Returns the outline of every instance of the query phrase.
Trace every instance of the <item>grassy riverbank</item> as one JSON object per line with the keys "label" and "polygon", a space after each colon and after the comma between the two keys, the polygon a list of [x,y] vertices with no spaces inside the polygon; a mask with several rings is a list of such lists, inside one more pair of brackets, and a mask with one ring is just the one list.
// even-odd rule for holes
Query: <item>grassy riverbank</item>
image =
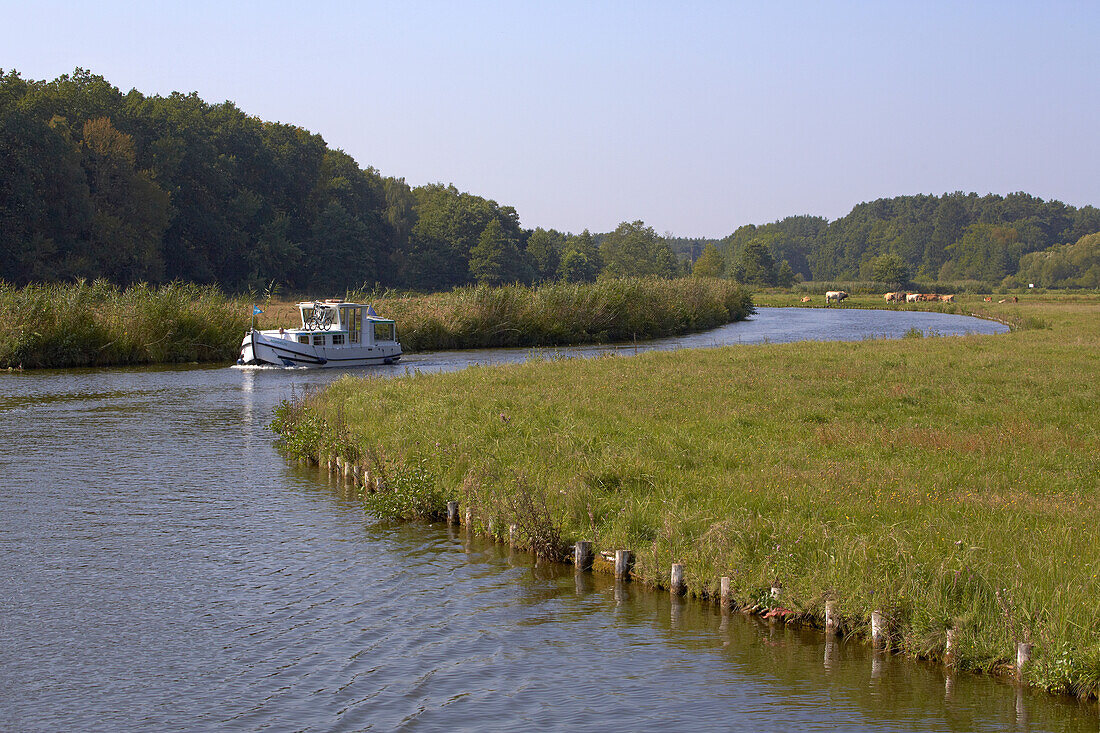
{"label": "grassy riverbank", "polygon": [[35,285],[19,288],[0,282],[0,368],[74,367],[203,361],[227,361],[236,358],[242,334],[247,330],[250,318],[247,302],[226,296],[215,288],[179,283],[156,287],[139,285],[125,290],[101,281],[93,283]]}
{"label": "grassy riverbank", "polygon": [[[671,562],[682,562],[691,593],[716,594],[719,577],[730,575],[739,605],[786,608],[793,618],[820,622],[826,600],[837,600],[848,633],[865,633],[873,609],[887,614],[894,649],[930,658],[942,658],[947,628],[959,627],[955,663],[964,669],[1005,670],[1014,658],[1015,641],[1028,639],[1036,646],[1028,680],[1048,688],[1094,696],[1100,686],[1100,400],[1100,299],[1066,302],[988,303],[961,299],[959,311],[983,309],[987,316],[1033,324],[1004,335],[747,346],[583,360],[547,361],[393,380],[348,378],[281,410],[276,423],[288,455],[315,457],[335,451],[383,473],[396,493],[369,496],[371,506],[402,515],[439,511],[449,498],[473,507],[478,526],[519,524],[523,542],[540,546],[589,538],[601,551],[624,547],[637,553],[636,576],[654,584],[666,584]],[[783,587],[778,601],[768,597],[775,581]]]}

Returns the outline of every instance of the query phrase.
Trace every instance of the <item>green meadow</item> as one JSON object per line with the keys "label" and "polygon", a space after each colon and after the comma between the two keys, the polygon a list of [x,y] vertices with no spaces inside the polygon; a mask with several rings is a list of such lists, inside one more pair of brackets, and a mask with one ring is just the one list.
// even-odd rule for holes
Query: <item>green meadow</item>
{"label": "green meadow", "polygon": [[[887,616],[893,650],[942,660],[947,629],[958,628],[955,666],[1009,673],[1018,640],[1034,644],[1034,663],[1025,673],[1031,684],[1094,697],[1100,682],[1100,296],[1029,296],[1018,303],[988,303],[973,295],[933,307],[996,318],[1015,327],[1007,335],[934,338],[915,333],[904,339],[742,346],[597,358],[550,360],[396,379],[348,378],[279,408],[274,424],[287,457],[316,460],[337,454],[383,476],[387,491],[363,495],[369,509],[398,516],[439,515],[450,498],[472,508],[475,529],[503,537],[509,524],[519,526],[520,542],[558,560],[574,540],[592,540],[598,550],[633,549],[638,581],[666,586],[671,563],[684,563],[689,593],[716,597],[720,577],[729,575],[738,606],[776,613],[792,622],[820,624],[827,599],[837,601],[847,635],[865,636],[874,609]],[[771,292],[755,299],[758,305],[797,305],[798,295]],[[878,295],[844,302],[884,308]]]}

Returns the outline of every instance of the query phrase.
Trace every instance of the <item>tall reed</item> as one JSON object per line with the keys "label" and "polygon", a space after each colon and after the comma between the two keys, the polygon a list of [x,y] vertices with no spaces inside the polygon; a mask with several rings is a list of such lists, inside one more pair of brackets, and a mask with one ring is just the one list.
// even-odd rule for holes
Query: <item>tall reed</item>
{"label": "tall reed", "polygon": [[213,287],[176,282],[157,287],[139,284],[126,290],[100,280],[90,283],[31,285],[21,288],[0,282],[0,367],[70,367],[202,361],[228,361],[235,357],[250,317],[249,305],[241,299],[228,297]]}
{"label": "tall reed", "polygon": [[[379,313],[397,320],[400,340],[406,352],[494,347],[549,346],[568,344],[617,342],[649,339],[708,329],[745,318],[753,312],[750,293],[729,280],[686,278],[677,280],[645,279],[604,280],[587,284],[554,283],[540,286],[468,287],[431,295],[385,295],[373,302]],[[367,293],[350,293],[351,298],[370,298]]]}

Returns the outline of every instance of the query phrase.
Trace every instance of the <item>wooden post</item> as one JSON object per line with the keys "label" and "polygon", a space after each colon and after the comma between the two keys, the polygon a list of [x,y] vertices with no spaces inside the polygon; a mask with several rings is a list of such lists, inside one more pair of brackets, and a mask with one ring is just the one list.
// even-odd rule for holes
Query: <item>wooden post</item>
{"label": "wooden post", "polygon": [[459,501],[447,501],[447,524],[458,524],[459,520]]}
{"label": "wooden post", "polygon": [[344,472],[345,478],[354,478],[354,464],[348,460],[344,460]]}
{"label": "wooden post", "polygon": [[886,636],[885,621],[880,611],[872,611],[871,620],[871,635],[872,643],[876,646],[884,646],[886,642]]}
{"label": "wooden post", "polygon": [[575,553],[574,557],[575,561],[576,569],[582,571],[590,571],[592,568],[594,555],[591,542],[587,541],[578,541],[575,545]]}
{"label": "wooden post", "polygon": [[835,634],[839,627],[840,622],[837,607],[837,603],[831,600],[826,602],[825,607],[825,628],[827,634]]}
{"label": "wooden post", "polygon": [[779,600],[781,593],[781,586],[777,581],[771,586],[770,591],[770,597],[774,600]]}
{"label": "wooden post", "polygon": [[946,630],[946,637],[944,653],[944,661],[949,664],[952,663],[955,651],[957,635],[957,628],[951,628]]}
{"label": "wooden post", "polygon": [[490,536],[494,536],[494,520],[491,518],[487,520],[487,532]]}
{"label": "wooden post", "polygon": [[1016,670],[1018,675],[1022,678],[1025,670],[1030,664],[1033,647],[1032,643],[1020,642],[1017,644],[1016,663]]}
{"label": "wooden post", "polygon": [[730,578],[727,576],[722,576],[720,580],[720,604],[723,611],[728,610],[731,605],[732,600],[731,595]]}
{"label": "wooden post", "polygon": [[509,524],[509,545],[513,547],[516,545],[516,540],[518,532],[518,528],[516,524]]}
{"label": "wooden post", "polygon": [[472,525],[473,513],[472,507],[467,506],[465,513],[465,523],[468,527]]}
{"label": "wooden post", "polygon": [[632,569],[634,561],[633,553],[628,550],[617,550],[615,557],[615,578],[623,580],[629,579]]}
{"label": "wooden post", "polygon": [[685,592],[683,564],[676,563],[671,566],[670,583],[670,592],[674,595],[681,595]]}

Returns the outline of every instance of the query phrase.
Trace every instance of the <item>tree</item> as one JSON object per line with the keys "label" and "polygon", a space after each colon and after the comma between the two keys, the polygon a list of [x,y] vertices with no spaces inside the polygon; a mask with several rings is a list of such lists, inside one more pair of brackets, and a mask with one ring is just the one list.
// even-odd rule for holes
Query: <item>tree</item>
{"label": "tree", "polygon": [[785,288],[793,285],[797,278],[796,274],[788,261],[784,258],[777,269],[777,273],[776,280],[778,285]]}
{"label": "tree", "polygon": [[613,277],[642,277],[646,276],[673,277],[678,274],[679,267],[675,257],[668,245],[651,227],[647,227],[642,221],[622,222],[615,231],[606,235],[600,245],[600,254],[604,264],[603,273]]}
{"label": "tree", "polygon": [[708,243],[695,263],[692,272],[693,275],[701,277],[719,277],[723,274],[724,268],[724,261],[717,247],[712,243]]}
{"label": "tree", "polygon": [[83,166],[87,173],[93,212],[90,236],[80,274],[92,277],[106,277],[116,283],[128,284],[143,281],[158,281],[163,279],[164,271],[161,243],[168,224],[168,195],[152,179],[149,173],[136,170],[133,138],[117,130],[106,117],[83,123]]}
{"label": "tree", "polygon": [[759,238],[755,238],[746,243],[734,266],[733,272],[734,278],[743,283],[770,286],[777,284],[777,276],[774,259],[767,245]]}
{"label": "tree", "polygon": [[874,259],[871,266],[871,276],[874,281],[888,284],[896,289],[902,287],[909,279],[908,265],[898,254],[886,253]]}
{"label": "tree", "polygon": [[541,281],[550,281],[557,278],[561,257],[561,252],[565,238],[562,234],[556,231],[536,228],[527,239],[526,252],[534,270],[535,278]]}
{"label": "tree", "polygon": [[476,246],[471,250],[469,264],[470,274],[479,284],[496,285],[531,281],[531,269],[523,252],[519,249],[517,238],[503,227],[498,220],[493,218],[485,228]]}
{"label": "tree", "polygon": [[597,246],[588,230],[584,230],[581,235],[575,235],[567,238],[563,246],[558,272],[558,278],[568,282],[589,282],[594,281],[602,268],[602,264]]}

